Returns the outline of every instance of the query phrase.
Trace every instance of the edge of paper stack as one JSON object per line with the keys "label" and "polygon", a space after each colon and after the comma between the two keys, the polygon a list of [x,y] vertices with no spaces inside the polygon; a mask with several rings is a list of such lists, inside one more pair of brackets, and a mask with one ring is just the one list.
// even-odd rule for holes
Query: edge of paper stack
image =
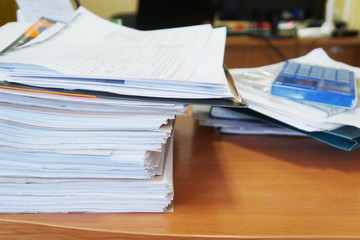
{"label": "edge of paper stack", "polygon": [[46,93],[35,93],[11,89],[2,89],[0,93],[1,98],[0,143],[0,212],[14,213],[19,212],[161,212],[166,210],[173,198],[172,164],[173,150],[173,125],[175,116],[187,113],[187,107],[183,105],[111,100],[81,96],[59,96]]}

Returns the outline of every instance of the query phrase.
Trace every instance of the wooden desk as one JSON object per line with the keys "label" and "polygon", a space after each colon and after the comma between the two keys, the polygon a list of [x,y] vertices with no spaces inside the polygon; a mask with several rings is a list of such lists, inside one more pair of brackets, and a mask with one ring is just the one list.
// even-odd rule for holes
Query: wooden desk
{"label": "wooden desk", "polygon": [[360,149],[350,152],[342,151],[312,139],[303,137],[292,137],[220,135],[215,133],[212,128],[198,126],[190,117],[179,117],[176,124],[174,168],[175,194],[175,213],[98,214],[0,214],[0,240],[17,239],[139,239],[227,239],[231,238],[248,239],[340,239],[349,238],[360,239]]}
{"label": "wooden desk", "polygon": [[[360,38],[356,37],[339,37],[337,38],[321,38],[317,39],[309,38],[297,39],[293,38],[281,39],[269,39],[270,43],[278,49],[288,59],[305,55],[312,50],[320,47],[324,49],[331,58],[351,65],[360,67]],[[264,39],[246,37],[244,36],[230,36],[227,38],[224,61],[230,68],[234,68],[257,67],[271,64],[283,61],[279,56],[269,45]]]}

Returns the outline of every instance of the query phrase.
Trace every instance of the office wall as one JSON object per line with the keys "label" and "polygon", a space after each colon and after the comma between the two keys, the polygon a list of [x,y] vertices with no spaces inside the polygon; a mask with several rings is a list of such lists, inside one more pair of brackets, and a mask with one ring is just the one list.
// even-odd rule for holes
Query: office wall
{"label": "office wall", "polygon": [[136,0],[79,0],[82,5],[91,11],[100,16],[104,18],[108,18],[114,15],[114,14],[125,13],[132,13],[136,12],[137,8],[137,5],[138,1]]}
{"label": "office wall", "polygon": [[[122,13],[132,13],[136,12],[138,0],[78,0],[82,5],[98,15],[105,18],[108,18],[115,14]],[[16,21],[16,15],[17,5],[15,0],[0,0],[0,27],[6,23],[12,21]]]}
{"label": "office wall", "polygon": [[0,0],[0,26],[1,26],[11,21],[16,21],[16,13],[17,5],[15,1],[16,0]]}
{"label": "office wall", "polygon": [[349,28],[360,30],[360,13],[359,15],[360,7],[360,1],[358,0],[335,0],[334,2],[335,8],[335,12],[339,20],[343,20],[347,22],[348,29]]}

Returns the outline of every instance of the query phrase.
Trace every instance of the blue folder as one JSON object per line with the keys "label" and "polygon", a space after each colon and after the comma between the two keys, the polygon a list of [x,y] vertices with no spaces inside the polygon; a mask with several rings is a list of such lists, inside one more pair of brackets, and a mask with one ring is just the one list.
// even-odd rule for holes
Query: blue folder
{"label": "blue folder", "polygon": [[240,109],[236,108],[228,108],[233,111],[237,111],[257,118],[265,121],[271,123],[284,127],[300,132],[323,142],[338,148],[348,151],[350,151],[356,148],[360,145],[360,128],[355,127],[346,125],[333,130],[327,131],[320,131],[310,132],[299,129],[270,117],[255,111],[248,108],[244,108]]}

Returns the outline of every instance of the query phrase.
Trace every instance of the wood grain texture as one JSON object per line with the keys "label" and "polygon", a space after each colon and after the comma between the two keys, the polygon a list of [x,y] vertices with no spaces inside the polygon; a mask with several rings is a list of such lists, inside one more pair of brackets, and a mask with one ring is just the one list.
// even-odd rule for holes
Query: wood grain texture
{"label": "wood grain texture", "polygon": [[212,128],[198,126],[194,120],[187,116],[177,119],[175,137],[174,175],[175,191],[175,213],[155,213],[95,214],[85,213],[63,214],[0,214],[0,239],[50,239],[88,239],[227,239],[231,238],[250,239],[360,239],[360,148],[348,153],[307,137],[221,135],[214,132]]}

